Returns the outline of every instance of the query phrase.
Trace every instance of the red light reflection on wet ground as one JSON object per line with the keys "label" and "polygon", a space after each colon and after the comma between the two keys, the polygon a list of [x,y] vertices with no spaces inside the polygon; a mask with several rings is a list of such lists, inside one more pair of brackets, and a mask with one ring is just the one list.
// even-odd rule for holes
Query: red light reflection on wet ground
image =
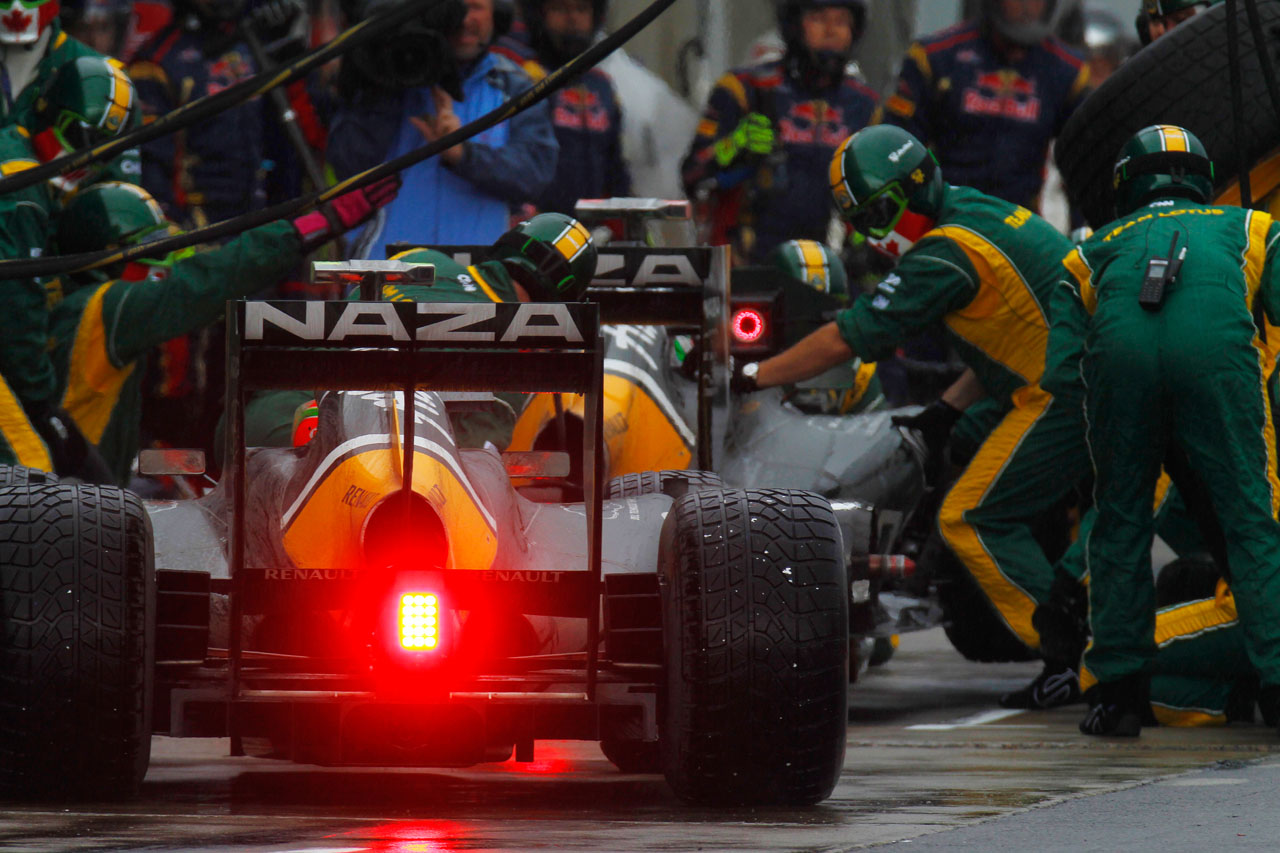
{"label": "red light reflection on wet ground", "polygon": [[[349,844],[334,849],[348,851],[368,851],[372,853],[437,853],[441,851],[454,851],[474,848],[470,841],[475,827],[463,821],[445,820],[423,820],[419,821],[396,821],[327,836],[326,840]],[[357,847],[353,842],[365,845]]]}

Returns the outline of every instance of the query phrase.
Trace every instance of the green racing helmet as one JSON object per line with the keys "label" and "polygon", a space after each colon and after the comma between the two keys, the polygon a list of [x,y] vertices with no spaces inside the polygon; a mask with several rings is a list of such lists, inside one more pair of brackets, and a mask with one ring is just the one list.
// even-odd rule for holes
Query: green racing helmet
{"label": "green racing helmet", "polygon": [[107,181],[84,188],[70,196],[56,221],[56,242],[60,254],[72,254],[125,247],[151,242],[176,232],[156,200],[142,187],[122,182]]}
{"label": "green racing helmet", "polygon": [[33,108],[32,133],[37,138],[51,135],[60,151],[48,152],[49,144],[37,145],[37,153],[44,159],[50,159],[50,154],[69,152],[101,143],[122,133],[130,126],[136,103],[134,85],[117,64],[101,56],[82,56],[60,67],[37,97]]}
{"label": "green racing helmet", "polygon": [[834,297],[844,303],[848,302],[850,294],[846,272],[838,253],[818,241],[801,239],[784,242],[769,254],[768,263],[795,279],[807,283],[815,289]]}
{"label": "green racing helmet", "polygon": [[849,137],[837,150],[830,165],[830,183],[838,213],[853,229],[869,238],[873,246],[887,254],[898,256],[932,227],[940,213],[945,193],[941,171],[931,151],[910,133],[893,125],[878,125],[865,128]]}
{"label": "green racing helmet", "polygon": [[1139,131],[1124,144],[1114,168],[1115,209],[1120,216],[1127,215],[1141,206],[1159,198],[1182,197],[1205,203],[1212,199],[1214,180],[1213,165],[1204,146],[1196,136],[1186,129],[1171,125],[1153,125]]}
{"label": "green racing helmet", "polygon": [[580,301],[594,275],[597,261],[597,252],[589,232],[584,225],[572,217],[558,213],[542,213],[520,223],[497,240],[494,245],[495,251],[490,259],[501,262],[510,275],[526,290],[534,301],[551,302],[561,301],[568,302]]}

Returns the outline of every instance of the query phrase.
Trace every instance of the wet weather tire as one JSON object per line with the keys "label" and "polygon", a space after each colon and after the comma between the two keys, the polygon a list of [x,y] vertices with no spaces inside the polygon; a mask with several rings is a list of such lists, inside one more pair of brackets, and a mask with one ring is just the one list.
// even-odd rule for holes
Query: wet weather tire
{"label": "wet weather tire", "polygon": [[[1242,154],[1250,164],[1272,151],[1280,138],[1280,122],[1273,111],[1242,4],[1239,13],[1241,40],[1243,100],[1245,111],[1243,144],[1237,144],[1231,108],[1230,77],[1228,62],[1226,4],[1220,4],[1182,24],[1125,62],[1077,108],[1055,143],[1057,163],[1072,202],[1081,209],[1090,225],[1097,229],[1113,219],[1113,168],[1121,146],[1138,130],[1157,123],[1184,126],[1200,137],[1215,165],[1218,189],[1236,180]],[[1258,13],[1274,63],[1280,68],[1280,0],[1258,0]],[[1254,185],[1255,198],[1268,188]]]}
{"label": "wet weather tire", "polygon": [[1215,597],[1219,580],[1223,577],[1213,560],[1204,557],[1192,556],[1177,559],[1162,567],[1156,578],[1155,585],[1156,606],[1160,608],[1196,600],[1211,598]]}
{"label": "wet weather tire", "polygon": [[983,662],[1009,662],[1031,660],[1038,656],[1023,643],[1004,622],[972,576],[935,533],[926,547],[926,554],[920,558],[940,561],[935,570],[937,596],[944,616],[944,630],[953,647],[968,660]]}
{"label": "wet weather tire", "polygon": [[669,513],[661,544],[660,564],[666,672],[659,702],[660,739],[665,777],[678,796],[687,802],[723,804],[808,805],[830,796],[843,766],[847,720],[848,650],[848,595],[839,529],[828,501],[810,492],[766,489],[697,492],[678,499]]}
{"label": "wet weather tire", "polygon": [[55,474],[38,469],[24,466],[14,466],[0,465],[0,487],[23,484],[50,484],[57,483],[58,479]]}
{"label": "wet weather tire", "polygon": [[155,590],[151,525],[139,498],[117,487],[28,483],[0,488],[0,791],[13,795],[53,798],[117,798],[135,793],[146,771],[150,752]]}
{"label": "wet weather tire", "polygon": [[687,481],[689,492],[707,489],[723,489],[724,485],[720,475],[710,472],[695,470],[666,470],[634,473],[613,478],[608,484],[606,498],[615,499],[662,493],[665,485],[678,478]]}

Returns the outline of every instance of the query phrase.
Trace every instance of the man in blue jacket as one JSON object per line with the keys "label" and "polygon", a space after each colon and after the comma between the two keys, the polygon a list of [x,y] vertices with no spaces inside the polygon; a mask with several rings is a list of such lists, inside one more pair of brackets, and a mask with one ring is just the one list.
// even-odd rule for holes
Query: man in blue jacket
{"label": "man in blue jacket", "polygon": [[[397,200],[366,228],[352,256],[366,258],[385,258],[387,244],[405,241],[420,245],[472,244],[490,242],[508,230],[511,207],[535,200],[549,184],[555,172],[558,149],[548,107],[544,102],[435,157],[402,172],[403,185]],[[464,24],[449,38],[461,72],[464,99],[456,103],[439,85],[391,92],[361,91],[336,113],[329,137],[329,159],[339,177],[346,177],[422,146],[493,110],[507,99],[533,84],[527,74],[506,58],[488,51],[494,36],[493,0],[467,0]]]}

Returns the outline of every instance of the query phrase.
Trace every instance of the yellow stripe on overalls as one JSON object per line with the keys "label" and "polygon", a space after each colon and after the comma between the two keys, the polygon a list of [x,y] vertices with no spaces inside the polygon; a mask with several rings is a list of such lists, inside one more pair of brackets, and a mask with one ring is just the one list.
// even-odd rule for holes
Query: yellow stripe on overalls
{"label": "yellow stripe on overalls", "polygon": [[976,232],[960,226],[945,226],[929,231],[924,237],[941,236],[951,240],[963,250],[979,277],[979,292],[967,306],[944,316],[944,322],[951,331],[981,351],[989,358],[1019,376],[1028,385],[1038,383],[1042,377],[1048,338],[1048,322],[1044,312],[1021,274],[998,247]]}
{"label": "yellow stripe on overalls", "polygon": [[108,354],[107,336],[103,315],[103,303],[106,292],[116,283],[111,282],[98,288],[86,305],[79,324],[71,356],[68,385],[63,397],[62,404],[88,440],[96,445],[100,442],[116,406],[123,386],[135,367],[133,362],[122,368],[114,366]]}
{"label": "yellow stripe on overalls", "polygon": [[503,301],[484,278],[475,265],[467,267],[469,273],[476,283],[490,300],[495,303],[502,303]]}
{"label": "yellow stripe on overalls", "polygon": [[973,576],[1009,627],[1031,649],[1039,649],[1039,635],[1030,622],[1037,602],[1003,572],[973,526],[964,519],[965,511],[979,505],[994,486],[1008,461],[1014,456],[1026,436],[1033,430],[1052,402],[1052,396],[1035,385],[1023,387],[1013,394],[1015,406],[992,431],[947,495],[939,511],[938,526],[944,540]]}
{"label": "yellow stripe on overalls", "polygon": [[[1272,518],[1280,512],[1280,479],[1277,472],[1277,452],[1273,412],[1267,386],[1267,379],[1275,364],[1275,355],[1260,335],[1256,334],[1251,342],[1258,354],[1260,371],[1259,387],[1264,409],[1265,419],[1262,429],[1267,456],[1266,463],[1266,472],[1270,496],[1270,506]],[[1261,298],[1259,291],[1266,259],[1266,238],[1273,221],[1268,214],[1250,210],[1247,221],[1248,242],[1244,253],[1243,266],[1247,291],[1247,305],[1251,310],[1256,299]]]}
{"label": "yellow stripe on overalls", "polygon": [[13,451],[18,464],[46,471],[53,472],[53,467],[51,457],[43,441],[36,432],[20,403],[4,379],[0,376],[0,435]]}
{"label": "yellow stripe on overalls", "polygon": [[1086,311],[1092,316],[1096,310],[1097,304],[1096,293],[1092,285],[1092,271],[1079,248],[1070,253],[1063,261],[1064,265],[1076,280],[1079,288],[1079,294]]}

